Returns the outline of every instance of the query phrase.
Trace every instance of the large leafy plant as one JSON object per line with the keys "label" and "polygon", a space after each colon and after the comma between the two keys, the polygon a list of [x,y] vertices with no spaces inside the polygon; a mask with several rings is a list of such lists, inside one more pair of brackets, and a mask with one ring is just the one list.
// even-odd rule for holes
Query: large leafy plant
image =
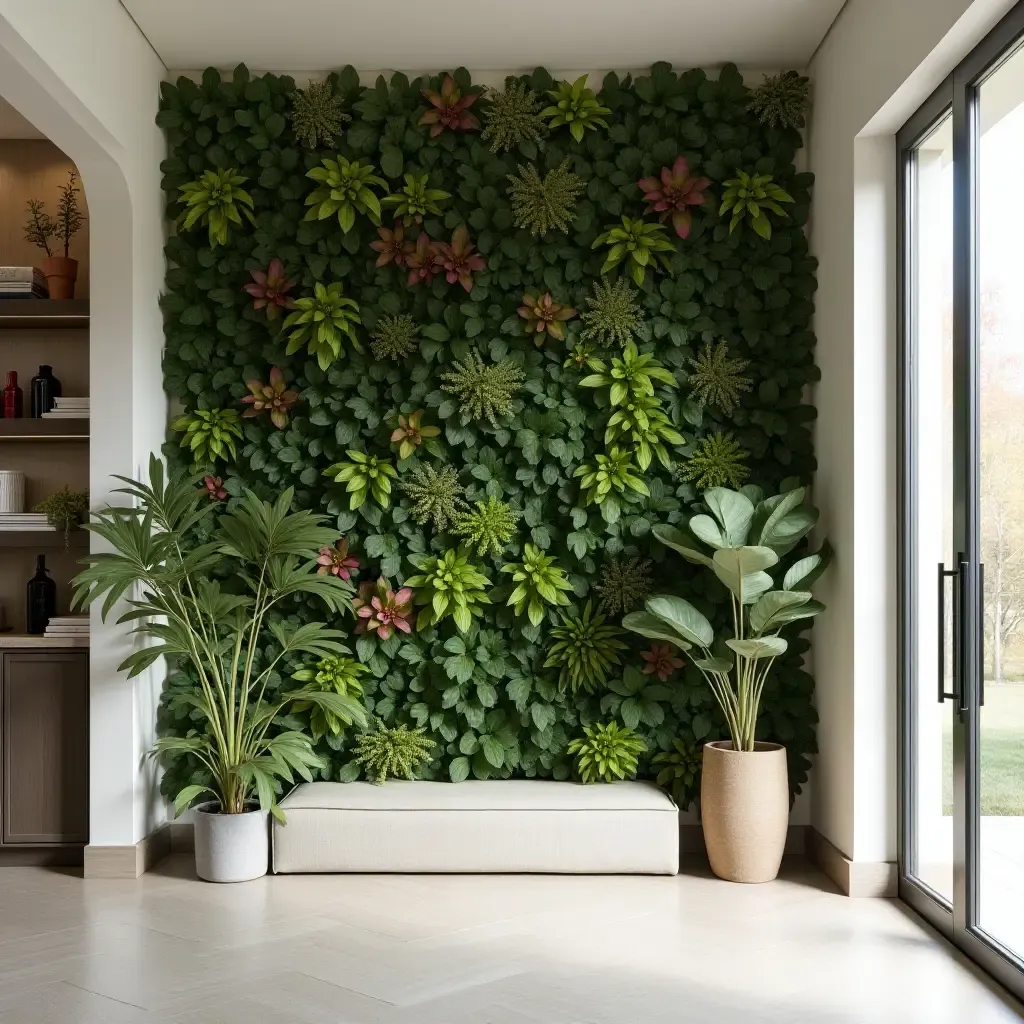
{"label": "large leafy plant", "polygon": [[352,587],[336,576],[316,574],[316,552],[335,535],[315,513],[291,510],[294,493],[289,487],[271,504],[246,490],[235,507],[223,512],[201,498],[193,477],[181,470],[167,475],[156,456],[150,458],[148,483],[118,476],[132,504],[103,508],[87,528],[105,540],[112,550],[86,556],[89,566],[74,579],[74,607],[84,608],[98,601],[105,620],[124,598],[127,608],[117,621],[133,623],[133,633],[145,642],[118,666],[135,677],[163,657],[189,667],[195,682],[174,697],[190,713],[191,726],[184,735],[163,735],[154,745],[153,756],[187,761],[192,781],[174,794],[177,813],[203,796],[213,796],[223,813],[243,813],[253,799],[283,821],[277,802],[277,788],[301,778],[309,782],[324,765],[306,733],[277,724],[287,707],[317,708],[342,725],[366,724],[362,703],[332,687],[306,686],[283,691],[275,682],[278,667],[288,657],[309,655],[323,659],[346,654],[345,633],[320,621],[299,622],[273,615],[276,610],[301,596],[335,619],[348,612]]}
{"label": "large leafy plant", "polygon": [[707,511],[691,517],[686,530],[664,525],[655,527],[656,538],[689,561],[709,568],[728,592],[734,627],[717,643],[712,623],[690,602],[679,596],[657,596],[646,601],[646,611],[629,613],[623,620],[624,627],[652,639],[668,641],[685,652],[710,686],[725,719],[735,750],[754,751],[761,699],[775,660],[787,652],[788,641],[781,631],[820,613],[825,607],[813,599],[809,588],[827,566],[831,555],[826,544],[818,551],[787,559],[788,568],[781,563],[817,523],[817,510],[805,503],[803,487],[766,499],[758,488],[752,487],[736,491],[716,487],[703,495]]}
{"label": "large leafy plant", "polygon": [[346,234],[354,227],[357,213],[369,217],[374,224],[379,224],[381,216],[380,199],[373,190],[374,186],[387,190],[387,181],[375,174],[374,166],[355,160],[349,160],[340,154],[333,158],[323,157],[322,166],[312,168],[306,175],[320,184],[304,201],[310,207],[305,216],[305,220],[323,220],[335,215],[342,232]]}
{"label": "large leafy plant", "polygon": [[344,294],[342,282],[334,282],[327,285],[317,282],[314,287],[314,295],[295,300],[293,310],[284,321],[283,328],[289,334],[286,352],[292,355],[305,345],[309,354],[315,356],[321,368],[325,369],[341,356],[344,336],[356,351],[363,349],[353,327],[361,322],[358,303]]}
{"label": "large leafy plant", "polygon": [[666,234],[662,224],[648,222],[639,217],[633,218],[623,215],[620,225],[612,226],[596,238],[592,244],[593,249],[604,247],[608,249],[600,272],[603,276],[625,262],[636,285],[643,285],[648,268],[670,270],[671,264],[666,254],[675,251],[675,247]]}
{"label": "large leafy plant", "polygon": [[417,629],[436,624],[450,615],[461,632],[469,631],[474,618],[490,600],[485,590],[491,583],[479,566],[471,561],[469,551],[449,549],[440,555],[410,555],[409,560],[419,572],[406,580],[406,586],[412,588],[415,594],[415,602],[421,609],[417,618]]}
{"label": "large leafy plant", "polygon": [[187,208],[180,218],[181,227],[186,231],[196,224],[207,226],[210,248],[228,244],[232,224],[241,227],[243,223],[243,215],[250,223],[254,223],[253,200],[250,194],[241,187],[248,179],[233,168],[206,171],[196,180],[180,185],[180,201]]}

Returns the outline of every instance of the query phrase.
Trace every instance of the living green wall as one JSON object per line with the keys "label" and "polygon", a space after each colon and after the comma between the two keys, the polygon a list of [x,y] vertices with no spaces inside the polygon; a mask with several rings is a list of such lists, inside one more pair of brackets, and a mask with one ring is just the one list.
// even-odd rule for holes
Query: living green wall
{"label": "living green wall", "polygon": [[[236,454],[213,464],[231,500],[245,486],[268,498],[294,486],[296,506],[328,514],[360,563],[360,582],[386,574],[395,585],[415,573],[409,555],[457,547],[460,538],[415,521],[411,498],[400,487],[418,465],[453,466],[468,505],[494,494],[523,514],[504,553],[472,558],[490,579],[492,600],[464,634],[451,619],[381,642],[371,634],[353,637],[353,648],[369,669],[365,702],[384,722],[423,725],[438,744],[425,778],[571,776],[567,744],[587,724],[614,718],[636,727],[648,745],[639,774],[654,777],[653,755],[724,734],[723,722],[697,670],[681,668],[666,681],[636,673],[649,642],[625,632],[621,666],[593,693],[560,688],[558,670],[544,667],[561,614],[583,614],[608,566],[649,559],[652,590],[683,594],[719,624],[727,612],[727,593],[717,580],[654,541],[652,525],[677,522],[701,510],[693,457],[718,435],[741,448],[738,479],[771,493],[811,481],[815,466],[806,386],[816,379],[811,328],[816,269],[804,236],[812,177],[794,166],[802,137],[796,128],[766,125],[750,109],[751,92],[731,65],[715,76],[656,65],[648,77],[606,75],[596,98],[610,113],[578,142],[564,125],[497,154],[478,130],[445,130],[432,137],[421,119],[428,106],[420,89],[441,90],[442,76],[411,80],[400,73],[364,88],[351,68],[331,78],[348,116],[335,146],[307,149],[294,134],[292,79],[237,71],[164,84],[159,119],[170,145],[163,169],[168,218],[180,221],[167,246],[165,390],[186,409],[242,409],[248,379],[264,381],[276,365],[299,396],[282,430],[264,416],[244,420]],[[657,382],[656,398],[682,439],[638,474],[649,494],[630,491],[606,506],[587,504],[576,470],[608,451],[609,389],[580,386],[593,367],[573,360],[608,249],[594,241],[624,216],[658,223],[637,183],[681,157],[710,184],[684,239],[666,222],[667,266],[650,265],[638,288],[624,263],[607,273],[608,283],[627,277],[643,316],[634,340],[673,373],[675,388]],[[473,273],[469,292],[441,275],[411,286],[406,267],[377,266],[378,227],[362,212],[346,234],[335,217],[305,221],[313,167],[338,154],[370,163],[394,193],[407,173],[429,174],[429,185],[451,195],[406,234],[447,242],[462,224],[485,265]],[[296,298],[310,296],[316,283],[339,283],[360,309],[355,346],[345,337],[340,356],[324,368],[305,349],[286,354],[286,335],[242,288],[275,257],[283,261]],[[814,745],[813,682],[802,666],[807,640],[794,638],[766,688],[761,733],[788,746],[793,789],[804,783]],[[538,237],[516,226],[508,179],[533,163],[542,176],[566,162],[583,184],[566,233],[555,228]],[[235,168],[253,202],[253,218],[232,226],[227,242],[212,248],[206,227],[181,225],[180,187],[216,168]],[[535,626],[506,606],[510,578],[500,567],[521,560],[527,542],[554,556],[572,585],[570,608],[553,609]],[[493,363],[511,358],[524,374],[508,415],[473,417],[443,382],[472,352]],[[770,239],[718,212],[726,181],[741,171],[769,174],[795,201],[770,218]],[[323,473],[351,449],[388,459],[398,472],[387,508],[371,498],[351,512],[348,493]],[[734,405],[701,401],[693,362],[723,340],[749,386]],[[566,340],[528,335],[518,313],[524,293],[547,294],[577,313],[564,323]],[[369,342],[381,319],[406,314],[418,325],[418,347],[404,359],[373,359]],[[399,417],[418,410],[441,434],[404,461],[390,439]],[[349,735],[321,740],[332,778],[351,778]],[[173,672],[164,695],[163,728],[187,730],[189,713],[172,699],[187,679]],[[518,79],[544,102],[556,83],[540,68]],[[579,354],[607,361],[622,349],[614,342]],[[469,109],[486,127],[489,101],[485,92]],[[188,459],[173,431],[165,450],[171,460]],[[288,614],[322,619],[322,610],[296,604]],[[477,92],[462,69],[453,74],[464,96]],[[694,779],[687,775],[676,790],[685,803],[693,793]],[[607,607],[609,624],[617,625],[622,610]]]}

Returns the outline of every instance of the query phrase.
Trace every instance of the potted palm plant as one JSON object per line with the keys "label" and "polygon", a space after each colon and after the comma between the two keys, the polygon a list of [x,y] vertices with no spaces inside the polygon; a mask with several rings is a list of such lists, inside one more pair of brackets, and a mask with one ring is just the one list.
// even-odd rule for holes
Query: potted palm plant
{"label": "potted palm plant", "polygon": [[292,512],[290,488],[269,504],[248,491],[229,509],[210,501],[208,489],[195,487],[200,478],[179,470],[167,475],[159,459],[151,457],[148,484],[120,476],[132,505],[102,509],[87,528],[108,542],[113,551],[88,555],[89,566],[74,579],[74,606],[84,608],[100,600],[104,620],[125,596],[129,607],[117,620],[135,623],[133,633],[148,641],[120,664],[131,679],[163,656],[192,675],[196,685],[174,698],[190,708],[198,724],[185,736],[164,736],[156,742],[151,756],[189,759],[191,781],[173,797],[176,815],[205,797],[195,808],[196,871],[209,881],[242,881],[266,874],[268,858],[268,812],[283,821],[276,789],[324,767],[308,736],[279,721],[286,707],[298,701],[319,709],[346,725],[367,723],[362,706],[352,697],[308,686],[281,692],[277,668],[285,656],[300,653],[322,658],[348,653],[341,641],[346,635],[319,622],[296,622],[279,614],[282,603],[298,596],[315,599],[334,615],[351,612],[352,584],[333,574],[317,574],[319,550],[336,542],[336,531],[323,526],[324,517],[306,511]]}
{"label": "potted palm plant", "polygon": [[679,596],[657,596],[646,601],[645,610],[624,616],[623,626],[646,637],[667,641],[684,651],[708,683],[725,718],[731,739],[704,744],[701,789],[701,818],[711,867],[719,877],[738,882],[764,882],[776,878],[784,851],[790,803],[786,751],[782,745],[756,739],[761,698],[775,660],[789,648],[783,629],[825,610],[808,589],[828,565],[831,553],[826,542],[818,552],[788,558],[817,522],[817,510],[804,503],[805,491],[801,488],[766,499],[759,488],[748,486],[739,491],[713,487],[702,496],[709,512],[693,516],[683,529],[659,524],[654,535],[689,561],[709,568],[728,591],[731,607],[732,635],[716,639],[712,625],[698,609]]}

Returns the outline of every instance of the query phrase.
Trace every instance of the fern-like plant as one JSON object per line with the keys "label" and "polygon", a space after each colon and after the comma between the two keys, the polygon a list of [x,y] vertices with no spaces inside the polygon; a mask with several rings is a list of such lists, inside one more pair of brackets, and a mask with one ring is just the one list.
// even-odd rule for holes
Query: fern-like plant
{"label": "fern-like plant", "polygon": [[680,471],[683,479],[694,483],[695,487],[700,490],[728,485],[733,488],[740,488],[749,475],[749,468],[745,465],[748,454],[735,439],[732,434],[715,431],[700,440]]}
{"label": "fern-like plant", "polygon": [[580,336],[583,341],[592,340],[603,346],[617,343],[621,348],[630,343],[643,324],[643,311],[634,301],[637,294],[625,277],[618,277],[612,285],[604,278],[594,285],[593,294],[585,299],[589,309],[580,315],[584,326]]}
{"label": "fern-like plant", "polygon": [[493,495],[489,495],[486,502],[478,501],[474,503],[474,510],[458,517],[453,530],[454,534],[466,538],[468,544],[476,549],[477,555],[484,556],[490,554],[496,556],[500,555],[516,533],[517,524],[524,514]]}
{"label": "fern-like plant", "polygon": [[353,763],[363,767],[368,778],[376,785],[382,784],[390,777],[400,777],[411,781],[416,779],[420,769],[431,760],[436,743],[424,734],[425,730],[421,728],[411,730],[404,724],[391,728],[386,727],[381,719],[375,717],[373,730],[361,733],[356,743]]}
{"label": "fern-like plant", "polygon": [[481,606],[491,603],[485,589],[491,585],[482,568],[471,561],[467,549],[456,550],[450,548],[440,555],[424,554],[411,554],[408,559],[419,572],[405,581],[406,586],[414,589],[416,605],[421,606],[416,627],[422,629],[451,615],[460,633],[469,630],[474,616],[480,613]]}
{"label": "fern-like plant", "polygon": [[646,743],[630,728],[620,726],[615,721],[584,727],[584,736],[571,740],[566,751],[576,757],[576,770],[580,781],[586,784],[598,782],[610,783],[632,777],[637,773],[639,755],[647,750]]}
{"label": "fern-like plant", "polygon": [[600,599],[599,608],[615,615],[626,613],[641,605],[652,589],[651,560],[636,557],[625,560],[614,558],[603,566],[599,580],[591,586]]}
{"label": "fern-like plant", "polygon": [[715,406],[725,413],[731,413],[738,403],[740,394],[751,390],[752,381],[741,374],[748,365],[748,360],[729,358],[727,342],[721,340],[716,346],[706,342],[695,359],[688,360],[693,368],[687,380],[691,397],[701,404]]}
{"label": "fern-like plant", "polygon": [[235,168],[206,170],[198,179],[181,186],[179,202],[183,203],[186,209],[179,219],[183,229],[188,230],[196,224],[207,226],[210,248],[228,243],[231,225],[243,226],[243,216],[251,223],[255,224],[252,196],[240,187],[249,179],[236,173]]}
{"label": "fern-like plant", "polygon": [[218,459],[234,459],[236,455],[235,442],[243,437],[239,413],[236,409],[199,409],[175,419],[171,424],[171,430],[185,432],[179,446],[189,449],[196,469],[210,465]]}
{"label": "fern-like plant", "polygon": [[458,479],[458,471],[454,466],[446,465],[437,470],[431,465],[414,467],[410,474],[399,482],[400,489],[410,496],[413,502],[410,514],[419,525],[430,523],[436,532],[445,532],[469,507],[464,500],[465,491]]}
{"label": "fern-like plant", "polygon": [[805,116],[809,105],[810,79],[792,70],[767,77],[753,90],[748,107],[768,127],[801,128],[805,127]]}
{"label": "fern-like plant", "polygon": [[559,685],[564,691],[592,693],[597,687],[605,685],[612,668],[621,664],[618,652],[626,649],[626,645],[618,638],[623,634],[621,630],[606,623],[606,617],[599,612],[594,613],[589,601],[581,616],[564,616],[560,625],[551,629],[551,636],[557,641],[549,648],[544,667],[559,669]]}
{"label": "fern-like plant", "polygon": [[364,504],[369,494],[381,508],[386,508],[390,505],[392,485],[391,481],[397,477],[397,472],[389,461],[355,450],[347,450],[348,461],[333,464],[324,471],[324,475],[333,478],[336,483],[343,484],[350,497],[349,506],[350,510],[355,510]]}
{"label": "fern-like plant", "polygon": [[535,165],[519,166],[519,176],[508,175],[510,185],[508,193],[512,204],[515,224],[530,231],[531,235],[538,236],[553,230],[568,232],[578,198],[584,192],[584,184],[581,178],[568,170],[570,163],[568,158],[541,178]]}
{"label": "fern-like plant", "polygon": [[374,359],[379,361],[400,359],[406,357],[416,349],[418,341],[417,336],[419,328],[411,316],[404,314],[396,316],[386,316],[378,320],[371,333],[371,349]]}
{"label": "fern-like plant", "polygon": [[483,112],[484,128],[481,138],[489,141],[491,152],[497,153],[510,150],[525,142],[539,142],[545,129],[545,122],[540,113],[541,103],[535,93],[526,86],[512,78],[508,78],[503,91],[490,91],[486,94],[487,106]]}
{"label": "fern-like plant", "polygon": [[292,110],[291,115],[293,131],[299,142],[308,149],[316,149],[322,146],[334,146],[341,132],[343,123],[352,119],[342,110],[343,100],[334,89],[333,75],[322,81],[312,82],[304,89],[297,89],[292,97]]}
{"label": "fern-like plant", "polygon": [[[293,673],[292,677],[295,681],[306,684],[309,689],[337,694],[343,697],[358,699],[363,695],[362,677],[369,672],[369,668],[349,657],[338,655],[331,655],[319,660],[315,666],[306,666]],[[315,743],[326,735],[339,736],[348,723],[331,710],[308,700],[300,700],[293,705],[294,712],[300,713],[308,711],[310,715],[310,728]]]}
{"label": "fern-like plant", "polygon": [[295,300],[294,309],[284,321],[283,328],[289,335],[286,352],[292,354],[306,345],[309,354],[315,356],[321,369],[325,370],[340,357],[345,335],[356,351],[362,351],[362,346],[356,335],[354,325],[361,323],[358,303],[344,295],[344,287],[340,281],[326,285],[316,282],[313,295]]}
{"label": "fern-like plant", "polygon": [[86,520],[89,513],[89,492],[72,492],[65,485],[62,489],[48,496],[34,507],[34,511],[45,514],[48,524],[63,531],[65,550],[69,549],[70,532]]}
{"label": "fern-like plant", "polygon": [[570,603],[564,592],[573,590],[564,569],[557,565],[556,557],[545,554],[533,544],[527,543],[524,548],[523,561],[519,563],[509,563],[502,566],[501,571],[512,575],[512,582],[517,584],[508,599],[507,605],[513,607],[516,615],[522,615],[525,611],[531,623],[536,627],[543,621],[547,606],[566,606]]}
{"label": "fern-like plant", "polygon": [[381,217],[380,200],[371,186],[377,186],[387,190],[387,182],[375,174],[373,166],[357,160],[350,161],[339,153],[335,158],[326,157],[322,159],[322,166],[314,167],[306,175],[320,184],[306,199],[305,204],[310,207],[305,216],[304,220],[323,220],[334,215],[343,234],[347,234],[353,227],[357,213],[368,216],[372,223],[379,225]]}
{"label": "fern-like plant", "polygon": [[466,359],[453,361],[454,370],[441,374],[443,390],[457,396],[461,404],[461,419],[464,424],[476,420],[487,418],[493,427],[497,427],[499,419],[513,414],[513,398],[526,378],[517,361],[507,358],[496,364],[486,363],[477,352],[471,352]]}

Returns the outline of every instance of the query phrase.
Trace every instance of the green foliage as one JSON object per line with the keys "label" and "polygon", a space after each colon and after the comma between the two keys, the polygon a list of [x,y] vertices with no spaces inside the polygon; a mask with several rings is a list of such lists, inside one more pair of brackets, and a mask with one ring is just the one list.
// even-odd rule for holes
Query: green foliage
{"label": "green foliage", "polygon": [[52,237],[62,244],[64,257],[68,259],[72,237],[80,231],[87,219],[78,207],[78,197],[80,190],[77,186],[78,172],[73,168],[68,171],[67,182],[59,187],[58,211],[56,217],[51,217],[45,210],[44,203],[38,199],[28,199],[27,206],[29,217],[24,229],[24,239],[41,249],[51,258],[54,254],[49,241]]}
{"label": "green foliage", "polygon": [[564,125],[568,126],[571,134],[578,144],[582,142],[585,132],[609,127],[604,115],[611,114],[610,109],[600,104],[592,90],[586,87],[587,75],[585,74],[572,83],[565,81],[558,82],[553,90],[548,90],[548,95],[554,100],[553,104],[546,107],[541,111],[541,117],[548,118],[548,127],[553,130]]}
{"label": "green foliage", "polygon": [[334,158],[324,157],[321,162],[322,166],[314,167],[307,172],[308,177],[320,184],[306,199],[305,204],[310,207],[305,216],[305,220],[323,220],[335,215],[342,232],[346,234],[353,229],[357,213],[369,217],[374,224],[379,224],[381,217],[380,200],[370,186],[378,186],[386,190],[388,186],[386,181],[374,173],[375,167],[357,160],[350,160],[339,154]]}
{"label": "green foliage", "polygon": [[643,286],[648,266],[655,270],[658,266],[667,271],[671,271],[672,263],[665,253],[675,253],[675,246],[667,235],[663,224],[644,221],[641,217],[633,218],[623,215],[621,226],[610,227],[593,241],[592,248],[608,247],[608,251],[600,271],[603,276],[626,260],[632,279],[639,286]]}
{"label": "green foliage", "polygon": [[389,506],[392,487],[391,481],[397,477],[397,472],[390,462],[375,455],[349,449],[346,453],[348,461],[336,463],[324,470],[324,475],[331,477],[338,484],[344,484],[349,497],[349,509],[354,510],[363,506],[369,493],[382,509]]}
{"label": "green foliage", "polygon": [[647,471],[654,455],[665,468],[671,468],[672,460],[666,444],[675,446],[682,445],[685,439],[671,424],[658,399],[642,394],[629,399],[613,413],[609,420],[605,435],[605,444],[616,442],[624,445],[632,451],[640,470]]}
{"label": "green foliage", "polygon": [[625,560],[613,559],[602,567],[600,578],[593,585],[592,590],[600,597],[599,609],[614,615],[619,615],[633,610],[641,605],[652,589],[651,560],[633,557]]}
{"label": "green foliage", "polygon": [[413,501],[409,514],[420,525],[430,524],[434,532],[443,533],[449,529],[469,507],[464,499],[465,489],[459,484],[457,468],[449,465],[442,466],[440,470],[435,470],[432,465],[414,467],[409,474],[400,480],[399,486]]}
{"label": "green foliage", "polygon": [[618,498],[631,501],[634,494],[649,496],[650,492],[647,484],[634,471],[632,452],[613,446],[605,453],[598,453],[592,463],[584,463],[576,469],[574,476],[581,479],[581,501],[585,504],[603,505],[603,512],[609,522],[615,522],[619,514]]}
{"label": "green foliage", "polygon": [[420,573],[406,580],[406,585],[415,591],[415,603],[422,608],[417,619],[417,629],[432,625],[451,615],[460,632],[468,632],[473,620],[490,601],[485,591],[491,582],[479,566],[471,561],[468,550],[461,548],[457,551],[450,548],[438,556],[410,554],[409,560]]}
{"label": "green foliage", "polygon": [[595,371],[579,382],[581,387],[609,388],[608,400],[612,406],[622,406],[641,397],[654,397],[654,382],[658,381],[670,387],[677,387],[677,382],[673,373],[661,365],[651,352],[640,353],[636,345],[630,342],[625,347],[621,356],[612,356],[609,365],[598,359],[591,360],[589,365]]}
{"label": "green foliage", "polygon": [[749,468],[745,465],[749,454],[743,450],[732,434],[715,431],[699,441],[680,471],[682,478],[693,483],[699,490],[727,485],[739,488],[749,476]]}
{"label": "green foliage", "polygon": [[518,522],[524,514],[493,495],[489,495],[486,501],[475,501],[474,510],[459,516],[452,530],[457,535],[466,538],[468,545],[475,548],[479,556],[491,555],[496,556],[501,554],[515,535]]}
{"label": "green foliage", "polygon": [[392,207],[396,218],[403,218],[408,222],[420,223],[426,214],[438,214],[442,211],[440,204],[451,198],[451,194],[441,189],[428,187],[429,175],[425,173],[419,175],[408,173],[404,175],[405,185],[398,191],[384,197],[383,204]]}
{"label": "green foliage", "polygon": [[502,92],[492,91],[487,94],[488,104],[483,113],[485,125],[482,135],[483,139],[489,140],[492,154],[507,151],[525,143],[536,143],[540,141],[545,129],[545,122],[540,113],[541,104],[535,93],[524,84],[513,78],[508,78]]}
{"label": "green foliage", "polygon": [[341,356],[344,335],[348,337],[353,348],[360,352],[363,348],[355,333],[354,325],[361,322],[358,303],[346,296],[341,281],[326,285],[316,282],[313,296],[300,298],[294,301],[294,311],[284,320],[283,329],[290,334],[286,351],[289,355],[299,351],[305,344],[310,355],[315,355],[321,369],[326,369]]}
{"label": "green foliage", "polygon": [[235,442],[243,437],[239,414],[236,409],[198,409],[194,412],[177,418],[170,425],[171,431],[184,431],[179,447],[188,449],[192,456],[192,466],[197,469],[208,466],[218,459],[233,459],[237,456]]}
{"label": "green foliage", "polygon": [[34,507],[34,511],[45,514],[48,524],[64,532],[65,551],[69,546],[70,531],[88,518],[89,512],[89,492],[72,492],[65,485],[62,489],[49,495]]}
{"label": "green foliage", "polygon": [[446,383],[442,385],[443,390],[457,396],[460,402],[462,423],[467,423],[485,418],[496,428],[500,419],[513,415],[513,398],[525,379],[525,374],[514,360],[506,359],[494,364],[487,364],[477,352],[471,352],[462,360],[453,361],[454,370],[439,375]]}
{"label": "green foliage", "polygon": [[671,749],[661,751],[652,758],[652,765],[658,772],[656,779],[657,784],[669,790],[674,800],[681,809],[686,810],[696,801],[699,790],[699,781],[702,768],[702,750],[687,739],[673,739]]}
{"label": "green foliage", "polygon": [[765,211],[784,217],[786,214],[779,203],[794,203],[792,196],[778,185],[770,174],[751,174],[738,169],[736,177],[726,180],[719,215],[731,213],[730,234],[747,219],[756,233],[766,240],[771,240],[772,226]]}
{"label": "green foliage", "polygon": [[585,187],[581,178],[569,170],[570,160],[566,159],[557,167],[549,171],[541,178],[535,165],[519,166],[519,175],[508,175],[509,195],[512,203],[515,226],[530,230],[531,235],[538,236],[557,230],[568,233],[578,199]]}
{"label": "green foliage", "polygon": [[371,332],[371,349],[374,359],[379,361],[403,359],[416,349],[418,328],[412,317],[406,314],[395,316],[385,316],[379,320]]}
{"label": "green foliage", "polygon": [[593,340],[604,347],[615,343],[622,347],[630,343],[639,331],[644,322],[643,309],[634,302],[638,293],[632,288],[625,277],[619,277],[611,285],[605,277],[595,283],[592,295],[585,298],[589,309],[580,316],[585,325],[581,333],[582,340]]}
{"label": "green foliage", "polygon": [[565,616],[559,625],[551,629],[550,634],[555,641],[548,650],[544,668],[559,668],[559,685],[573,693],[590,693],[605,684],[612,667],[622,664],[618,652],[626,650],[626,644],[621,641],[622,630],[606,624],[606,617],[599,612],[594,613],[589,601],[581,616]]}
{"label": "green foliage", "polygon": [[205,170],[198,180],[188,182],[180,186],[180,202],[186,206],[186,210],[179,218],[180,226],[187,231],[196,224],[208,227],[209,244],[211,248],[228,244],[231,225],[243,226],[242,214],[251,223],[255,223],[252,196],[240,187],[248,178],[236,172],[235,168]]}
{"label": "green foliage", "polygon": [[576,770],[581,782],[588,784],[598,782],[610,783],[635,776],[638,766],[638,757],[647,750],[646,743],[628,727],[620,727],[615,721],[584,727],[584,737],[575,739],[568,745],[568,753],[576,755]]}
{"label": "green foliage", "polygon": [[389,777],[399,777],[409,780],[416,779],[421,767],[432,759],[436,743],[425,735],[422,728],[411,730],[404,724],[389,729],[381,719],[377,718],[373,721],[376,728],[360,735],[355,747],[356,755],[352,762],[363,767],[368,778],[377,785],[383,784]]}
{"label": "green foliage", "polygon": [[311,83],[304,89],[296,90],[292,98],[293,105],[291,117],[293,131],[298,141],[308,149],[316,149],[322,146],[333,146],[341,133],[343,123],[352,120],[343,110],[343,100],[335,90],[334,74],[325,80]]}
{"label": "green foliage", "polygon": [[[363,677],[369,673],[368,667],[348,657],[339,655],[330,655],[319,660],[315,666],[302,668],[294,673],[292,677],[295,681],[306,684],[308,689],[337,694],[342,697],[357,699],[363,696]],[[307,700],[294,702],[293,709],[296,713],[309,712],[311,733],[315,742],[327,735],[339,736],[348,723],[331,709]]]}
{"label": "green foliage", "polygon": [[517,584],[506,602],[508,606],[513,607],[516,615],[522,615],[525,611],[532,625],[537,626],[545,619],[545,606],[566,606],[570,603],[564,592],[573,590],[564,570],[558,565],[554,556],[546,555],[535,545],[527,543],[524,549],[523,561],[519,563],[508,563],[502,566],[501,571],[512,575],[512,582]]}
{"label": "green foliage", "polygon": [[805,127],[805,116],[809,105],[810,79],[791,70],[766,77],[752,92],[748,108],[763,123],[770,127],[793,128],[799,129]]}
{"label": "green foliage", "polygon": [[565,340],[564,322],[576,316],[576,310],[554,300],[549,292],[538,298],[526,292],[523,297],[523,304],[516,312],[525,322],[525,331],[533,337],[538,348],[543,342],[545,336],[561,341]]}
{"label": "green foliage", "polygon": [[745,359],[729,359],[727,342],[721,341],[714,346],[709,342],[702,347],[696,359],[691,358],[689,362],[693,369],[687,380],[692,398],[699,403],[713,406],[728,414],[732,412],[738,403],[740,394],[751,390],[752,380],[741,375],[750,363]]}

